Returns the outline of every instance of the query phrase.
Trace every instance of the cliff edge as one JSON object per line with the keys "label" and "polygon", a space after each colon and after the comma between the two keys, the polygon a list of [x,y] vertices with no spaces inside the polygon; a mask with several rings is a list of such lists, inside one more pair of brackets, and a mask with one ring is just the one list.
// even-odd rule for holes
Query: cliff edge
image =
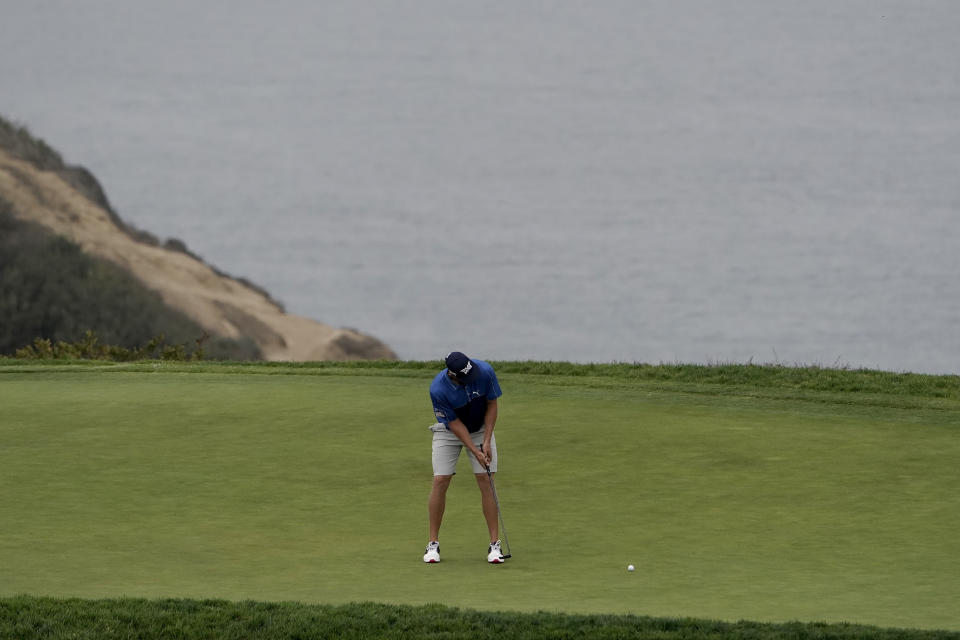
{"label": "cliff edge", "polygon": [[144,240],[122,222],[111,208],[93,175],[80,167],[38,162],[8,145],[0,145],[0,196],[9,202],[16,217],[37,223],[77,244],[86,252],[113,262],[132,274],[147,287],[157,292],[166,304],[181,311],[213,335],[237,339],[246,337],[253,340],[267,360],[302,361],[368,359],[396,359],[396,354],[380,340],[352,329],[337,328],[306,318],[288,314],[266,293],[247,282],[225,275],[186,251]]}

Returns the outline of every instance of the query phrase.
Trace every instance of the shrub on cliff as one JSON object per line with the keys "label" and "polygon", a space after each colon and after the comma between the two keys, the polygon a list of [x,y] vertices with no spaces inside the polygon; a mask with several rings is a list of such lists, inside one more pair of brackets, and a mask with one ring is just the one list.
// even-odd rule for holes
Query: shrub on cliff
{"label": "shrub on cliff", "polygon": [[[79,246],[36,225],[14,218],[11,204],[0,197],[0,354],[12,355],[17,349],[34,343],[37,338],[66,343],[82,342],[88,331],[95,331],[102,343],[133,349],[141,347],[158,335],[165,335],[169,344],[184,344],[189,352],[205,333],[204,329],[180,312],[165,305],[159,295],[145,287],[128,272],[108,261],[85,254]],[[203,343],[206,358],[241,360],[259,359],[263,356],[251,340],[236,341],[218,337]]]}

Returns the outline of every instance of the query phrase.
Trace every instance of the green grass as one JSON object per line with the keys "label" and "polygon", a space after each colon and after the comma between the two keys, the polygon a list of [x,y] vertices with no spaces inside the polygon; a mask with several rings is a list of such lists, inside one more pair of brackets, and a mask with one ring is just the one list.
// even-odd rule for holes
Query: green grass
{"label": "green grass", "polygon": [[426,533],[431,413],[426,388],[437,363],[381,363],[377,365],[50,364],[0,361],[0,463],[6,491],[0,507],[0,597],[24,593],[61,598],[179,598],[305,602],[333,605],[370,601],[417,606],[435,603],[485,611],[554,612],[781,622],[795,620],[960,630],[960,471],[960,399],[956,377],[755,367],[707,368],[573,365],[497,363],[504,392],[497,432],[502,459],[497,483],[514,558],[503,567],[487,567],[478,492],[464,460],[452,486],[441,541],[443,563],[430,567],[419,561]]}
{"label": "green grass", "polygon": [[433,605],[418,606],[357,603],[336,606],[293,603],[226,602],[221,600],[141,599],[88,600],[18,597],[0,600],[0,637],[28,640],[137,638],[141,640],[174,638],[263,639],[392,639],[435,638],[471,640],[551,639],[586,638],[597,639],[652,638],[662,640],[718,640],[728,638],[759,640],[844,639],[959,640],[960,632],[888,629],[859,625],[805,623],[763,624],[748,622],[727,623],[693,619],[667,619],[628,615],[614,616],[538,613],[486,612]]}

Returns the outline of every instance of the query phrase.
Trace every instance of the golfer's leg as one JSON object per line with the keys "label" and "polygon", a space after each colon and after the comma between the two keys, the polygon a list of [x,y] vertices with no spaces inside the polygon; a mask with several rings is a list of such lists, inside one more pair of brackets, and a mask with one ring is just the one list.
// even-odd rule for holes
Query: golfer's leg
{"label": "golfer's leg", "polygon": [[481,494],[483,512],[488,528],[491,544],[499,539],[498,524],[498,515],[496,503],[491,485],[490,478],[486,473],[475,475]]}
{"label": "golfer's leg", "polygon": [[430,541],[438,541],[439,532],[445,508],[445,500],[448,487],[455,472],[457,462],[463,445],[455,435],[441,428],[434,430],[434,435],[432,441],[432,454],[433,482],[428,504],[430,535]]}
{"label": "golfer's leg", "polygon": [[439,533],[445,508],[445,498],[452,476],[448,475],[438,475],[433,478],[432,488],[428,503],[430,536],[429,540],[434,541],[439,540]]}

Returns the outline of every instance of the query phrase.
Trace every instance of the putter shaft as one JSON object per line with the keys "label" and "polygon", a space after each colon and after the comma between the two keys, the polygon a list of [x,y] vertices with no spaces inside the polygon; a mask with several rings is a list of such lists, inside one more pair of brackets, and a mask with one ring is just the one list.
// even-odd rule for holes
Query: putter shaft
{"label": "putter shaft", "polygon": [[502,535],[504,544],[506,548],[506,553],[502,555],[504,558],[508,558],[512,557],[507,533],[503,521],[502,513],[492,473],[488,465],[484,465],[486,470],[495,502],[497,510],[500,528]]}

